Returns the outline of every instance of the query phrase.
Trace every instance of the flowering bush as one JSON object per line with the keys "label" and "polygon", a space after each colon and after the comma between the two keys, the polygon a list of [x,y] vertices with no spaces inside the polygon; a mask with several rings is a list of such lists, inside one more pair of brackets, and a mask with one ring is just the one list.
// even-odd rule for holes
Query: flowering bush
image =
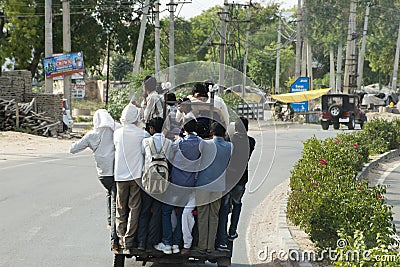
{"label": "flowering bush", "polygon": [[367,161],[370,154],[385,152],[398,146],[397,138],[398,138],[397,130],[393,123],[379,120],[375,120],[368,123],[364,131],[360,131],[349,134],[341,134],[334,138],[329,138],[325,140],[319,140],[314,137],[304,142],[304,148],[302,156],[291,172],[290,183],[291,189],[287,209],[287,216],[295,225],[299,225],[309,234],[312,241],[321,248],[328,247],[334,247],[339,237],[338,233],[339,229],[344,235],[352,236],[358,230],[363,232],[367,248],[371,248],[377,245],[376,237],[378,233],[388,236],[393,227],[391,207],[385,204],[384,195],[387,188],[378,186],[370,187],[366,181],[356,181],[355,177]]}

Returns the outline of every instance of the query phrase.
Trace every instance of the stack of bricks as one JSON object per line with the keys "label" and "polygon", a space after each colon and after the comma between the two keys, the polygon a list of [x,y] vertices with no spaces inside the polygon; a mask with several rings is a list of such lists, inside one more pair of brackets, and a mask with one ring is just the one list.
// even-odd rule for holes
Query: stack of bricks
{"label": "stack of bricks", "polygon": [[[32,77],[30,72],[25,70],[21,70],[17,71],[12,71],[2,72],[0,78],[0,97],[7,100],[16,99],[14,100],[20,103],[25,102],[30,102],[34,97],[36,101],[36,112],[45,112],[45,116],[51,117],[56,120],[62,121],[62,100],[63,96],[60,94],[36,94],[32,93]],[[59,125],[59,132],[63,132],[63,126],[61,122]]]}
{"label": "stack of bricks", "polygon": [[[34,97],[35,99],[36,107],[36,111],[40,113],[45,112],[45,116],[50,117],[56,120],[62,121],[62,103],[63,95],[61,94],[43,94],[25,93],[24,102],[31,102]],[[63,125],[61,124],[60,123],[58,131],[61,132],[63,131]]]}
{"label": "stack of bricks", "polygon": [[28,71],[23,70],[19,71],[2,72],[0,79],[0,97],[9,100],[14,99],[18,102],[24,102],[24,93],[31,93],[32,91],[31,73]]}

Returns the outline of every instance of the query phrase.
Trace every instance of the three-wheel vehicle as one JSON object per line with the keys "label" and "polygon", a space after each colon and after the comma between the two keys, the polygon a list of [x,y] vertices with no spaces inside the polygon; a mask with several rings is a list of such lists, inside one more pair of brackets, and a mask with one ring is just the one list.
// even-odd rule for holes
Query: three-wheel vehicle
{"label": "three-wheel vehicle", "polygon": [[334,129],[339,129],[341,124],[346,125],[348,129],[353,130],[356,124],[359,124],[362,130],[364,124],[367,120],[365,113],[360,108],[360,103],[358,95],[344,94],[330,94],[322,96],[322,110],[321,125],[323,130],[328,130],[330,125],[333,125]]}
{"label": "three-wheel vehicle", "polygon": [[232,242],[228,242],[228,246],[231,252],[218,251],[216,250],[210,253],[201,253],[196,250],[191,250],[189,254],[182,255],[178,253],[176,254],[167,255],[162,252],[155,250],[150,251],[152,252],[141,251],[134,249],[128,250],[122,249],[114,250],[114,256],[113,267],[125,267],[125,258],[135,258],[136,261],[141,261],[143,267],[147,262],[151,262],[163,264],[186,264],[191,263],[202,264],[206,261],[213,263],[217,263],[217,266],[222,267],[227,267],[231,265],[231,261],[233,245]]}

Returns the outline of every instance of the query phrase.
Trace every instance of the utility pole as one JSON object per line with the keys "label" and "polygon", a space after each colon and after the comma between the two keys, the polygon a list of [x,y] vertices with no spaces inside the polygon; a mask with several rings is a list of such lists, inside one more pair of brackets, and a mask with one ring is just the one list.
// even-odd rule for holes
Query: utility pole
{"label": "utility pole", "polygon": [[154,5],[155,12],[154,10],[155,16],[155,72],[158,76],[158,74],[160,70],[160,27],[159,10],[160,4],[159,0],[156,0],[156,1]]}
{"label": "utility pole", "polygon": [[278,33],[277,46],[277,50],[276,69],[275,88],[275,94],[279,94],[280,92],[280,67],[281,41],[281,33],[282,21],[281,14],[278,14]]}
{"label": "utility pole", "polygon": [[135,56],[133,73],[139,73],[140,69],[141,59],[145,34],[147,22],[147,17],[149,12],[150,0],[146,0],[144,4],[143,11],[138,39],[138,41]]}
{"label": "utility pole", "polygon": [[301,74],[301,63],[302,45],[302,38],[301,34],[302,26],[301,27],[302,19],[302,0],[298,0],[297,14],[296,43],[296,52],[295,71],[295,78],[297,79]]}
{"label": "utility pole", "polygon": [[357,89],[360,90],[363,76],[363,70],[365,53],[366,41],[367,32],[368,26],[368,22],[371,4],[371,2],[368,2],[366,7],[366,11],[365,15],[363,32],[361,48],[358,60],[358,68],[357,85]]}
{"label": "utility pole", "polygon": [[106,91],[105,100],[105,104],[108,105],[109,94],[110,88],[110,52],[110,40],[111,40],[110,36],[111,34],[109,30],[107,30],[107,62],[106,85]]}
{"label": "utility pole", "polygon": [[396,50],[394,64],[393,72],[392,85],[392,90],[395,91],[397,90],[397,83],[398,69],[399,63],[400,45],[400,23],[399,26],[397,42]]}
{"label": "utility pole", "polygon": [[245,50],[243,62],[243,75],[242,94],[242,99],[245,99],[245,90],[247,74],[247,66],[248,48],[250,30],[251,12],[251,0],[250,3],[248,7],[247,17],[246,35],[245,44]]}
{"label": "utility pole", "polygon": [[343,46],[342,42],[340,39],[338,47],[337,64],[336,84],[336,93],[342,92],[342,71],[342,62]]}
{"label": "utility pole", "polygon": [[[53,55],[53,47],[52,26],[52,0],[45,0],[45,57],[52,57]],[[53,93],[53,79],[51,78],[45,78],[45,92],[48,93]]]}
{"label": "utility pole", "polygon": [[169,7],[170,17],[170,21],[169,46],[169,81],[171,84],[172,88],[175,87],[175,81],[174,64],[175,66],[174,59],[174,15],[175,9],[177,5],[174,1],[175,0],[170,0]]}
{"label": "utility pole", "polygon": [[312,64],[312,48],[309,41],[308,43],[307,41],[307,73],[307,77],[309,77],[310,84],[309,85],[309,90],[313,90],[313,81]]}
{"label": "utility pole", "polygon": [[350,7],[349,23],[348,30],[348,34],[346,54],[345,65],[344,88],[344,94],[352,94],[354,91],[356,74],[355,69],[355,39],[356,39],[353,35],[356,31],[356,10],[357,0],[351,0]]}
{"label": "utility pole", "polygon": [[219,93],[222,94],[224,89],[223,87],[224,83],[224,78],[225,56],[226,38],[226,30],[227,28],[226,23],[226,19],[228,12],[228,0],[224,0],[224,4],[223,11],[221,14],[221,42],[219,46],[220,54],[219,83]]}
{"label": "utility pole", "polygon": [[[71,52],[71,42],[70,21],[70,1],[68,0],[62,0],[63,32],[63,54],[67,54]],[[70,108],[71,111],[72,109],[71,84],[71,75],[64,75],[63,77],[64,89],[64,96],[68,101]]]}

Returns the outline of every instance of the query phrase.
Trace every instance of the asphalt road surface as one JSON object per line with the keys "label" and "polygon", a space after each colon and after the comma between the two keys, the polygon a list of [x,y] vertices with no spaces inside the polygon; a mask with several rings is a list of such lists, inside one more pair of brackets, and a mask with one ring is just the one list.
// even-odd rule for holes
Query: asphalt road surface
{"label": "asphalt road surface", "polygon": [[[97,178],[94,162],[90,152],[86,151],[76,155],[64,153],[27,160],[0,162],[0,230],[1,234],[0,251],[0,266],[44,266],[76,266],[111,266],[113,256],[109,248],[109,232],[106,227],[105,193]],[[251,181],[247,186],[238,233],[240,237],[235,241],[232,266],[248,266],[245,238],[248,221],[253,210],[270,192],[274,187],[290,176],[291,169],[300,156],[302,149],[302,141],[314,135],[320,139],[336,135],[338,131],[322,131],[320,126],[281,126],[277,128],[270,127],[249,133],[256,138],[257,146],[249,166]],[[125,266],[142,266],[133,260],[127,260]]]}

